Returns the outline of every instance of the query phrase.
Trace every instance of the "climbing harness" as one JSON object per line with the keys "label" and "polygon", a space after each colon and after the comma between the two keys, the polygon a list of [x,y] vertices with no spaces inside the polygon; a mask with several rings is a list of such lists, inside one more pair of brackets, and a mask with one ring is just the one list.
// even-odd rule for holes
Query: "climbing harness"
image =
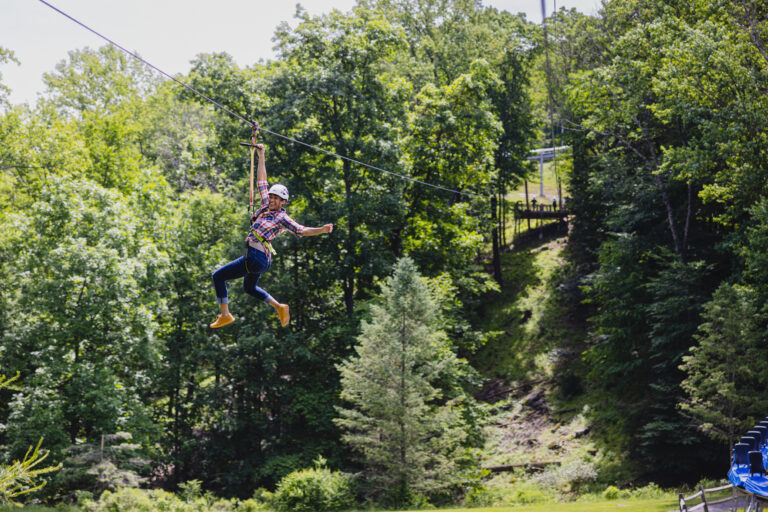
{"label": "climbing harness", "polygon": [[[277,252],[275,251],[271,243],[254,230],[252,226],[256,219],[252,217],[251,222],[251,226],[249,234],[254,236],[261,244],[268,258],[272,256],[276,256]],[[249,270],[247,261],[248,259],[248,248],[253,247],[258,250],[258,248],[252,245],[250,241],[246,239],[245,244],[245,248],[244,261],[247,273],[253,273]]]}
{"label": "climbing harness", "polygon": [[254,230],[251,227],[250,234],[252,235],[260,242],[271,255],[276,256],[277,254],[272,245],[272,244]]}

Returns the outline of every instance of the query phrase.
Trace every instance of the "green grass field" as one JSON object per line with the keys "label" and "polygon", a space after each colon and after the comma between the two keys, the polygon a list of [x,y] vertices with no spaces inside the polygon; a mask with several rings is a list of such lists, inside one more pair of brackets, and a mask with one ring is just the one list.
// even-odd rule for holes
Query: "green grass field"
{"label": "green grass field", "polygon": [[[677,510],[678,506],[675,497],[642,500],[611,500],[599,502],[583,502],[553,503],[504,507],[499,507],[456,509],[441,509],[437,512],[538,512],[605,512],[610,511],[633,512],[663,512]],[[399,511],[403,512],[416,512],[414,511]]]}
{"label": "green grass field", "polygon": [[[662,512],[677,510],[676,500],[672,497],[644,500],[614,500],[598,502],[585,502],[555,503],[502,507],[437,509],[433,512],[605,512],[610,511],[633,512]],[[71,506],[49,507],[30,505],[22,507],[7,506],[0,506],[0,512],[10,512],[14,511],[27,512],[76,512],[81,509]]]}
{"label": "green grass field", "polygon": [[[552,161],[544,163],[543,199],[545,198],[550,202],[552,198],[557,196],[557,179],[554,170],[554,165]],[[538,201],[542,200],[540,182],[540,173],[538,163],[535,163],[535,173],[532,173],[528,182],[528,188],[529,200],[536,198]],[[558,172],[562,180],[562,193],[567,196],[567,189],[568,185],[567,178],[570,172],[572,164],[569,156],[558,160],[557,166]],[[517,189],[508,194],[507,199],[514,201],[525,201],[525,187],[522,183]]]}

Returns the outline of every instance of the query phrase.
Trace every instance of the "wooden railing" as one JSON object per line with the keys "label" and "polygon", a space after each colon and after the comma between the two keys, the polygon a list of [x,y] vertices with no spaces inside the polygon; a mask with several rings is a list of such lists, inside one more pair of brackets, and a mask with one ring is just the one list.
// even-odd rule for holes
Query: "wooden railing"
{"label": "wooden railing", "polygon": [[[682,493],[679,494],[679,502],[680,512],[691,512],[701,510],[705,512],[710,512],[709,507],[718,504],[737,500],[736,488],[731,484],[723,486],[709,489],[705,489],[701,484],[699,487],[699,492],[687,497]],[[708,502],[706,493],[715,493],[729,489],[732,491],[732,496]],[[688,506],[688,501],[692,501],[701,499],[701,503],[692,506]]]}
{"label": "wooden railing", "polygon": [[567,210],[560,205],[555,204],[539,203],[532,202],[527,205],[521,202],[516,202],[513,206],[516,218],[523,219],[564,219],[568,214]]}

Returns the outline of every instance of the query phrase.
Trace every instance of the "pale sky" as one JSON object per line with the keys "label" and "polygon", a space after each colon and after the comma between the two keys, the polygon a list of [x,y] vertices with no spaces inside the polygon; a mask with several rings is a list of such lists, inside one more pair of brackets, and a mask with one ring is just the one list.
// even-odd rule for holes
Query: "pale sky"
{"label": "pale sky", "polygon": [[[45,0],[172,75],[188,72],[190,61],[199,53],[225,52],[231,55],[237,64],[244,67],[257,62],[274,58],[272,37],[278,24],[284,20],[296,27],[294,16],[297,1],[289,0],[208,0]],[[107,43],[37,0],[0,0],[0,46],[13,51],[22,65],[12,63],[0,64],[3,84],[11,88],[10,101],[16,104],[35,101],[37,94],[43,91],[42,74],[54,70],[55,64],[67,58],[67,51],[88,47],[96,48]],[[515,13],[523,12],[529,20],[537,23],[541,21],[541,0],[482,0],[484,5]],[[300,4],[312,15],[327,13],[334,8],[346,12],[356,4],[355,0],[300,0]],[[601,0],[546,0],[548,14],[560,7],[574,8],[586,14],[597,14]]]}

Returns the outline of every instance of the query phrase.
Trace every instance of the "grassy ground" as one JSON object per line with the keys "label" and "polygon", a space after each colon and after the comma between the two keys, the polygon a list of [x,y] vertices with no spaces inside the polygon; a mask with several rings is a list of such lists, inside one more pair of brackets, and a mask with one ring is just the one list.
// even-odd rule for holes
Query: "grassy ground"
{"label": "grassy ground", "polygon": [[[540,186],[541,176],[538,162],[535,163],[536,171],[531,177],[528,183],[528,188],[529,200],[536,198],[538,202],[546,198],[550,203],[552,198],[557,196],[557,179],[553,162],[544,162],[543,197],[540,193],[542,187]],[[566,195],[567,185],[567,177],[572,166],[570,158],[566,159],[558,159],[557,166],[557,173],[563,181],[561,186],[563,194]],[[511,192],[508,197],[509,200],[514,201],[525,200],[525,187],[522,183],[517,190]]]}
{"label": "grassy ground", "polygon": [[536,355],[547,353],[558,341],[548,336],[561,322],[557,315],[548,310],[549,296],[554,290],[552,276],[562,264],[562,250],[566,239],[543,240],[541,244],[502,255],[503,288],[500,296],[496,296],[487,304],[482,321],[487,331],[500,333],[488,343],[472,361],[476,368],[486,376],[496,376],[511,381],[529,380],[535,378],[540,369],[536,363]]}
{"label": "grassy ground", "polygon": [[24,505],[23,507],[10,505],[6,505],[0,506],[0,512],[79,512],[83,510],[75,506],[61,504],[55,507],[49,507],[41,505]]}
{"label": "grassy ground", "polygon": [[554,503],[505,507],[498,507],[463,509],[444,509],[445,511],[480,512],[604,512],[611,511],[634,512],[664,512],[678,509],[676,497],[670,495],[666,498],[639,500],[613,500],[598,502],[586,502]]}
{"label": "grassy ground", "polygon": [[[465,509],[454,508],[433,510],[436,512],[493,512],[606,512],[610,511],[633,512],[664,512],[676,509],[676,498],[671,495],[667,498],[663,498],[644,500],[614,500],[598,502],[587,502],[555,503],[506,507],[469,508]],[[30,505],[22,507],[4,506],[0,507],[0,512],[76,512],[80,510],[76,507],[48,507]]]}
{"label": "grassy ground", "polygon": [[[558,197],[557,180],[552,162],[545,162],[544,167],[543,196],[541,195],[540,178],[538,163],[535,163],[536,170],[528,184],[528,202],[535,200],[541,204],[551,205],[553,200]],[[514,218],[511,205],[518,202],[525,203],[526,196],[525,191],[525,185],[521,184],[517,189],[508,193],[506,197],[508,212],[506,219],[505,230],[508,244],[512,242],[515,231]],[[558,160],[557,171],[562,180],[561,187],[563,196],[568,196],[568,183],[567,179],[572,165],[570,157]],[[521,234],[527,231],[529,227],[534,228],[547,224],[555,223],[555,220],[530,220],[522,221],[518,226]]]}

